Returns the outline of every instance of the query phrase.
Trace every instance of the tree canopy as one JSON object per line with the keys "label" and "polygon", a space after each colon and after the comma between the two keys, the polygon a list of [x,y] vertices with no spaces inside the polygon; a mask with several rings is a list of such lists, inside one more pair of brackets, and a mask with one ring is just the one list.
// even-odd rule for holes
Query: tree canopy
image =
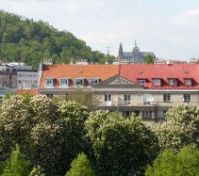
{"label": "tree canopy", "polygon": [[146,176],[171,176],[175,175],[184,176],[199,176],[199,150],[194,145],[191,145],[183,147],[178,153],[177,153],[171,150],[166,150],[160,154],[159,155],[155,160],[153,163],[153,165],[148,167],[146,171]]}
{"label": "tree canopy", "polygon": [[153,55],[149,54],[148,53],[145,57],[144,55],[144,63],[149,64],[154,64],[155,58]]}
{"label": "tree canopy", "polygon": [[174,107],[170,109],[169,110],[166,114],[166,119],[164,123],[158,124],[155,128],[156,133],[159,139],[159,144],[163,150],[165,148],[175,149],[177,150],[189,144],[194,143],[198,145],[199,147],[199,107],[189,104],[183,104]]}
{"label": "tree canopy", "polygon": [[25,160],[24,160],[22,156],[18,145],[16,145],[16,149],[12,151],[12,153],[9,160],[8,160],[4,170],[2,176],[28,176],[28,175],[30,171],[29,162]]}
{"label": "tree canopy", "polygon": [[112,62],[114,58],[113,56],[104,55],[104,54],[97,51],[92,51],[90,47],[82,40],[77,39],[73,34],[67,31],[60,31],[55,28],[47,23],[42,21],[36,21],[2,11],[0,11],[0,57],[1,61],[8,62],[16,61],[17,62],[24,62],[31,65],[35,68],[37,68],[39,63],[44,59],[51,58],[54,63],[68,63],[77,61],[85,58],[89,62],[94,62],[103,63],[107,61]]}
{"label": "tree canopy", "polygon": [[71,164],[71,169],[67,172],[66,176],[94,176],[94,172],[92,168],[91,164],[87,157],[84,153],[82,153],[78,155],[77,158],[74,159]]}
{"label": "tree canopy", "polygon": [[133,117],[125,119],[117,114],[106,111],[102,111],[91,112],[90,116],[86,122],[86,127],[89,138],[90,137],[97,162],[97,170],[98,176],[116,176],[139,175],[143,175],[146,165],[152,161],[155,157],[158,152],[157,139],[153,132],[142,123],[141,120],[136,117]]}

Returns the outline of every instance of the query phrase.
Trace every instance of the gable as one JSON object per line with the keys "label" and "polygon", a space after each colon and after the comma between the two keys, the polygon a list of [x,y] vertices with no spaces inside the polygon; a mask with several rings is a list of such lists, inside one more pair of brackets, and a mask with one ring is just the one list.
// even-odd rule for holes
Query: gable
{"label": "gable", "polygon": [[139,85],[120,76],[121,75],[116,75],[114,76],[109,78],[95,85],[94,87],[117,87],[115,88],[119,87],[123,87],[127,88],[132,87],[141,88],[143,87]]}
{"label": "gable", "polygon": [[108,85],[134,85],[134,83],[132,83],[132,82],[125,79],[118,75],[119,76],[115,76],[111,78],[113,79],[108,79],[105,83]]}

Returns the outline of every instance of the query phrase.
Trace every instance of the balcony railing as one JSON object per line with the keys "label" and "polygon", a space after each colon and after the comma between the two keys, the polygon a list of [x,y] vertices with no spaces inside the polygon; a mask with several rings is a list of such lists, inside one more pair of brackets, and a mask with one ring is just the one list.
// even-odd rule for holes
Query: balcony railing
{"label": "balcony railing", "polygon": [[132,101],[127,101],[121,100],[119,101],[113,100],[111,101],[101,102],[97,105],[100,106],[108,106],[106,107],[115,106],[126,106],[124,107],[133,106],[155,106],[159,105],[164,106],[172,106],[176,104],[184,104],[189,103],[193,104],[197,104],[199,103],[194,101],[188,102],[170,102],[172,101],[168,102],[154,102],[156,101],[150,102],[146,102],[142,101],[138,102]]}

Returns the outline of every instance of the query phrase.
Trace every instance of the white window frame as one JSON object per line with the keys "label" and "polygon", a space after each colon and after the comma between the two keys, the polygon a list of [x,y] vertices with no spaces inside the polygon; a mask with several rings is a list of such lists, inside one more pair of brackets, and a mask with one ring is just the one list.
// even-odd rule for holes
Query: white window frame
{"label": "white window frame", "polygon": [[104,97],[104,102],[110,102],[111,100],[111,94],[105,94]]}
{"label": "white window frame", "polygon": [[153,112],[149,110],[150,111],[142,111],[142,117],[145,119],[152,119],[153,113]]}
{"label": "white window frame", "polygon": [[171,94],[163,94],[163,102],[170,102],[171,100]]}
{"label": "white window frame", "polygon": [[168,82],[169,86],[177,86],[177,79],[168,79]]}
{"label": "white window frame", "polygon": [[193,83],[192,79],[184,79],[184,84],[187,86],[192,86],[193,84]]}
{"label": "white window frame", "polygon": [[90,86],[91,85],[95,85],[99,83],[99,78],[93,78],[89,79]]}
{"label": "white window frame", "polygon": [[45,87],[48,88],[53,88],[54,86],[54,78],[48,78],[46,79],[46,83]]}
{"label": "white window frame", "polygon": [[123,99],[124,97],[124,103],[126,104],[130,104],[131,102],[131,95],[129,94],[124,94],[123,97],[124,95]]}
{"label": "white window frame", "polygon": [[145,86],[146,82],[146,79],[138,79],[138,84],[141,86]]}
{"label": "white window frame", "polygon": [[[61,78],[60,81],[60,88],[67,88],[69,84],[69,80],[66,78]],[[65,83],[65,84],[62,83],[66,82]]]}
{"label": "white window frame", "polygon": [[191,95],[186,93],[184,95],[183,93],[183,98],[184,102],[188,103],[191,102]]}
{"label": "white window frame", "polygon": [[[75,84],[77,87],[81,87],[84,86],[84,78],[76,78],[75,80]],[[78,81],[81,81],[81,84],[77,84]]]}
{"label": "white window frame", "polygon": [[161,79],[153,79],[152,81],[154,86],[161,86],[162,82]]}

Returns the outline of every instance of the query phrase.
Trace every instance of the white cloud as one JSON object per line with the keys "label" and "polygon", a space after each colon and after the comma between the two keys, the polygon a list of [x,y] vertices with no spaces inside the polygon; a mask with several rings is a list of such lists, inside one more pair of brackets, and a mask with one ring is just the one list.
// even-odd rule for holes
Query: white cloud
{"label": "white cloud", "polygon": [[104,52],[107,52],[106,46],[111,46],[111,53],[117,55],[119,43],[122,41],[124,45],[125,50],[131,50],[134,44],[134,40],[137,40],[138,44],[142,50],[153,51],[159,56],[165,58],[188,58],[194,55],[199,55],[199,51],[197,47],[199,43],[197,39],[199,36],[199,26],[198,22],[199,18],[199,8],[186,10],[186,9],[176,11],[172,13],[168,10],[161,9],[155,2],[155,0],[72,0],[12,0],[0,0],[0,8],[10,12],[13,12],[23,16],[37,20],[41,19],[62,30],[66,30],[71,32],[78,37],[84,40],[94,49],[100,50]]}
{"label": "white cloud", "polygon": [[175,16],[174,17],[171,21],[172,23],[181,27],[188,28],[197,28],[198,30],[199,26],[199,22],[198,24],[199,18],[199,8],[195,9],[193,9],[185,11],[182,12]]}

